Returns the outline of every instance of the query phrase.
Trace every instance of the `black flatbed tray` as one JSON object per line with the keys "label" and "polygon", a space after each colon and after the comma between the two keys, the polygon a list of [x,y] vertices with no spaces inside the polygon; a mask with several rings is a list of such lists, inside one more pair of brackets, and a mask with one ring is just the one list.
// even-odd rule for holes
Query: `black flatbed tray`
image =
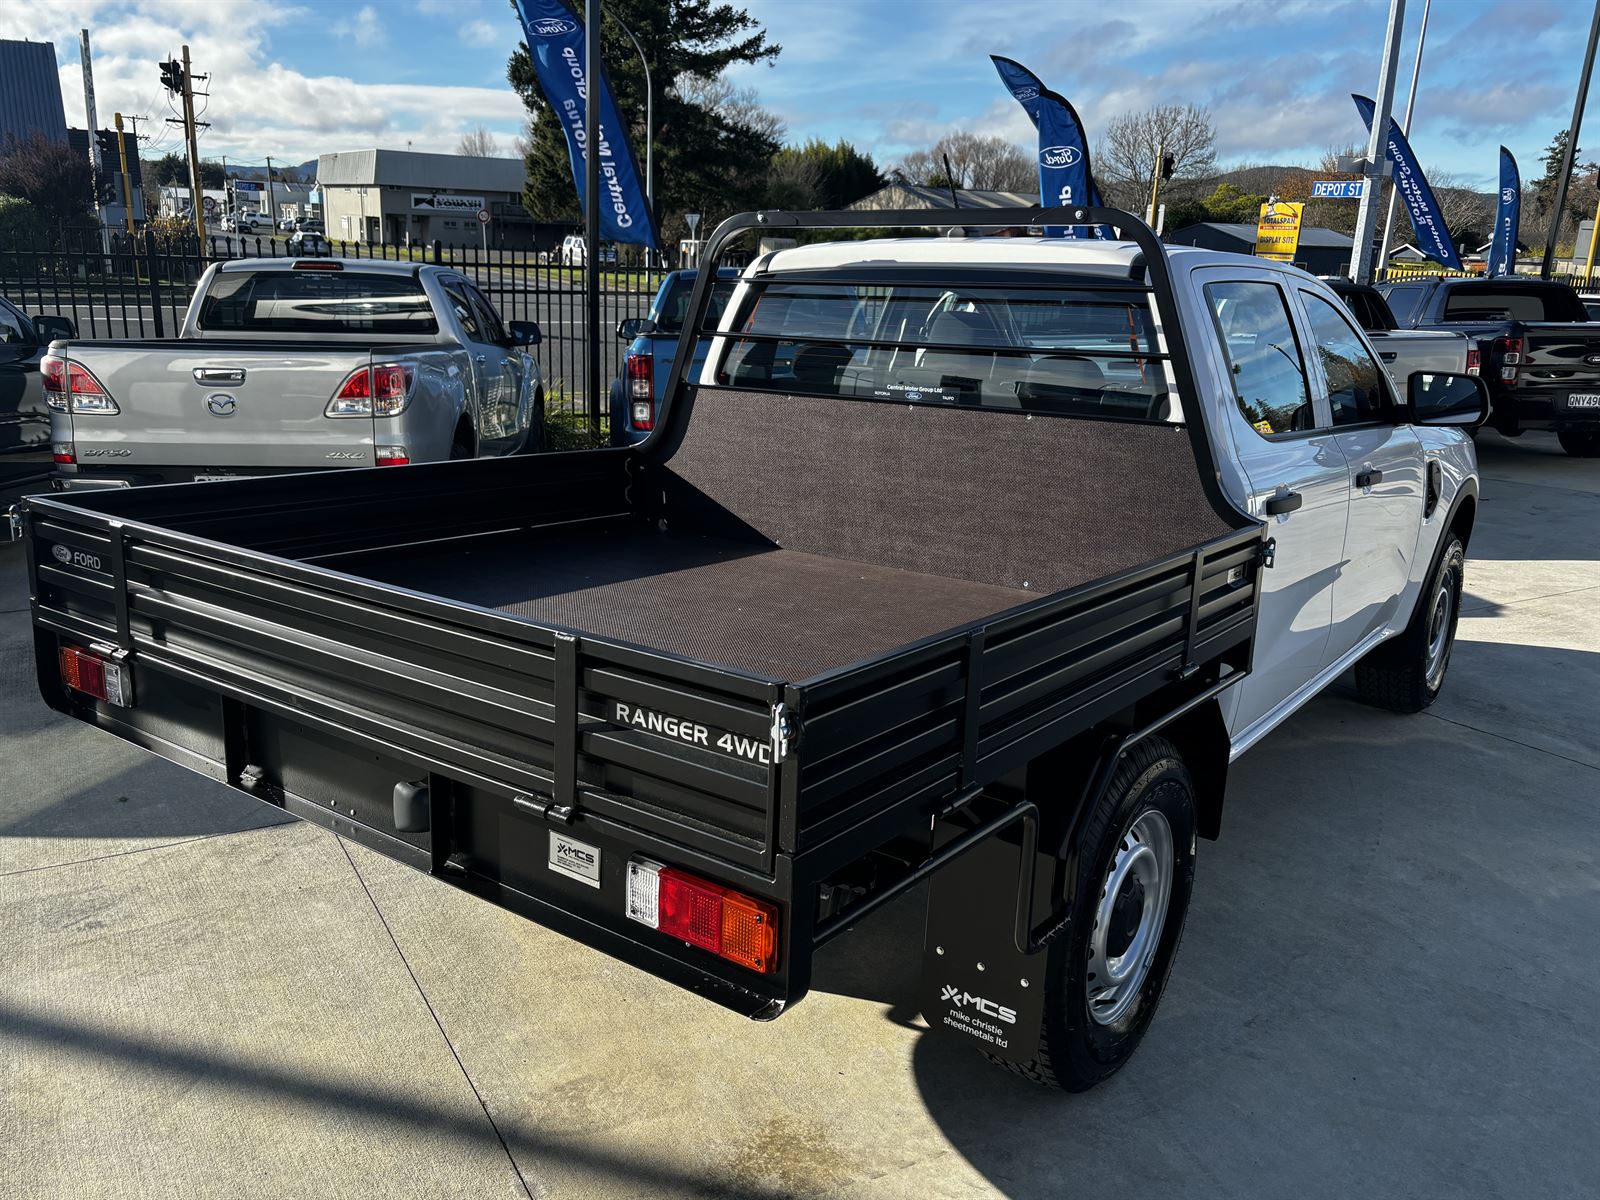
{"label": "black flatbed tray", "polygon": [[1027,590],[937,576],[701,534],[661,531],[634,518],[619,518],[552,530],[515,532],[408,548],[403,555],[372,551],[320,560],[323,566],[398,586],[675,654],[704,664],[746,671],[779,681],[802,681],[1039,599]]}

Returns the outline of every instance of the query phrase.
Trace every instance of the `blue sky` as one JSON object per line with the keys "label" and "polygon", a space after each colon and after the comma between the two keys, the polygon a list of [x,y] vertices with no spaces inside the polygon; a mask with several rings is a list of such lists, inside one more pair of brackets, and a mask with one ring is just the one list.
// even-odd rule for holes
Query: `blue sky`
{"label": "blue sky", "polygon": [[[1173,101],[1207,104],[1217,122],[1219,155],[1224,163],[1314,161],[1328,148],[1364,138],[1348,92],[1374,93],[1388,3],[1373,0],[750,0],[746,5],[785,49],[775,66],[738,69],[736,77],[786,120],[791,139],[847,137],[886,163],[956,127],[1030,141],[1027,118],[1000,88],[986,57],[991,51],[1016,57],[1076,103],[1092,135],[1118,113]],[[507,0],[0,0],[0,36],[55,42],[71,122],[83,120],[76,31],[91,29],[99,111],[169,116],[155,63],[187,39],[200,69],[214,74],[202,152],[242,161],[300,161],[324,152],[376,145],[450,151],[461,133],[481,122],[508,148],[522,121],[522,107],[505,82],[503,67],[520,34]],[[1590,14],[1586,0],[1434,0],[1412,138],[1421,160],[1476,186],[1493,186],[1498,144],[1511,146],[1528,176],[1539,174],[1537,156],[1569,115]],[[1404,103],[1423,0],[1410,0],[1396,98]],[[160,120],[150,123],[156,153],[178,143]],[[1592,127],[1587,142],[1600,148],[1600,127]]]}

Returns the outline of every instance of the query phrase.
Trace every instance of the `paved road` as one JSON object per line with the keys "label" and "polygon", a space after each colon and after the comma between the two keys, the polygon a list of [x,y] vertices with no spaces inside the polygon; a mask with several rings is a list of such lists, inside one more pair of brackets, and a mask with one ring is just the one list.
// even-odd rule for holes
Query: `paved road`
{"label": "paved road", "polygon": [[1532,434],[1512,444],[1484,436],[1485,496],[1467,579],[1470,595],[1446,695],[1426,716],[1399,718],[1360,707],[1345,690],[1320,699],[1238,764],[1221,842],[1203,844],[1194,910],[1167,1000],[1141,1053],[1111,1084],[1081,1098],[1047,1093],[929,1037],[911,1005],[922,934],[914,898],[834,944],[820,961],[816,993],[774,1025],[755,1026],[321,832],[47,712],[34,697],[16,552],[0,550],[0,1186],[5,1196],[540,1197],[1330,1197],[1592,1197],[1600,1166],[1593,1098],[1600,1069],[1600,745],[1593,728],[1600,686],[1600,465],[1561,458],[1550,440]]}

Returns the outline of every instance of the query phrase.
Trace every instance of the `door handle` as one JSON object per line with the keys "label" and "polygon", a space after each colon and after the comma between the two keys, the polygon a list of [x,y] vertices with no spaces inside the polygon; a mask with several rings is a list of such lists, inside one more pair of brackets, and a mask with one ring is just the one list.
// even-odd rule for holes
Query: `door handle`
{"label": "door handle", "polygon": [[1357,474],[1355,481],[1358,488],[1365,489],[1369,488],[1382,481],[1383,474],[1381,470],[1367,468]]}
{"label": "door handle", "polygon": [[1284,515],[1300,509],[1303,505],[1303,496],[1297,492],[1291,491],[1275,495],[1267,500],[1264,505],[1264,513],[1269,516]]}
{"label": "door handle", "polygon": [[1387,363],[1391,363],[1395,361],[1397,357],[1397,352],[1389,351],[1381,351],[1380,358]]}

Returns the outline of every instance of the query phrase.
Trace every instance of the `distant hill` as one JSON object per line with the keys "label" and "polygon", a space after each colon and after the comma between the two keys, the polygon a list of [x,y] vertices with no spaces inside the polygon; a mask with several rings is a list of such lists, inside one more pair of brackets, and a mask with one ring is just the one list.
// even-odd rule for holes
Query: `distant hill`
{"label": "distant hill", "polygon": [[[297,178],[306,182],[312,182],[316,179],[317,160],[313,159],[297,165],[283,164],[274,164],[274,171],[279,173],[279,178],[288,179]],[[243,179],[264,179],[266,174],[265,165],[261,166],[247,166],[229,167],[226,172],[229,177]]]}

